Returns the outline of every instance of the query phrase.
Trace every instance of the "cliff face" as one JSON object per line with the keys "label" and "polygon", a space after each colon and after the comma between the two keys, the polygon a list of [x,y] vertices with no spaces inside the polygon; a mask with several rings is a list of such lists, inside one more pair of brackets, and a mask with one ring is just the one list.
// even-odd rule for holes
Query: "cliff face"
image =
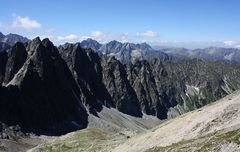
{"label": "cliff face", "polygon": [[27,57],[27,52],[23,44],[18,42],[12,47],[12,48],[7,51],[8,57],[7,64],[6,62],[5,76],[4,83],[7,84],[14,76],[23,65]]}
{"label": "cliff face", "polygon": [[189,111],[196,109],[216,100],[232,92],[240,87],[240,64],[228,64],[221,62],[211,62],[195,60],[172,62],[162,62],[158,59],[153,59],[150,61],[138,61],[134,64],[130,63],[124,65],[119,61],[113,57],[99,57],[98,54],[90,49],[82,49],[79,44],[67,44],[57,48],[47,39],[41,40],[37,38],[24,45],[20,43],[15,44],[9,51],[0,52],[0,81],[2,85],[0,88],[0,121],[9,124],[18,124],[27,130],[32,130],[58,134],[64,133],[69,131],[86,127],[88,123],[88,113],[96,115],[102,110],[103,106],[116,108],[119,111],[129,115],[141,117],[144,113],[155,116],[161,119],[172,118]]}
{"label": "cliff face", "polygon": [[[18,124],[28,130],[42,131],[46,133],[57,134],[70,131],[79,128],[84,128],[87,124],[87,113],[79,98],[80,93],[78,87],[73,78],[71,73],[63,59],[61,57],[57,50],[47,38],[41,42],[39,38],[35,38],[27,47],[28,57],[27,59],[21,68],[15,75],[13,79],[7,84],[7,87],[2,87],[1,96],[1,112],[0,120],[8,124]],[[76,125],[72,124],[74,121]]]}
{"label": "cliff face", "polygon": [[132,87],[128,79],[127,78],[127,73],[125,67],[117,60],[113,57],[109,57],[111,58],[106,58],[102,60],[103,76],[103,82],[111,96],[113,104],[113,106],[117,108],[121,112],[135,116],[142,116],[140,105],[137,98],[136,93]]}
{"label": "cliff face", "polygon": [[71,45],[73,44],[68,44],[59,48],[63,58],[67,63],[79,86],[82,93],[81,97],[84,102],[88,107],[89,111],[94,114],[102,108],[102,105],[109,106],[116,108],[120,111],[134,116],[140,116],[142,115],[136,95],[127,78],[126,72],[123,65],[119,61],[114,58],[100,58],[94,51],[87,49],[82,49],[79,44]]}
{"label": "cliff face", "polygon": [[141,104],[143,111],[148,114],[155,115],[159,118],[170,118],[175,117],[180,114],[199,108],[224,96],[230,93],[239,88],[239,78],[236,77],[240,74],[238,68],[239,64],[225,64],[221,62],[210,62],[194,60],[174,62],[162,62],[156,59],[150,62],[142,61],[135,64],[131,64],[127,65],[128,77],[136,93],[137,93],[138,99]]}

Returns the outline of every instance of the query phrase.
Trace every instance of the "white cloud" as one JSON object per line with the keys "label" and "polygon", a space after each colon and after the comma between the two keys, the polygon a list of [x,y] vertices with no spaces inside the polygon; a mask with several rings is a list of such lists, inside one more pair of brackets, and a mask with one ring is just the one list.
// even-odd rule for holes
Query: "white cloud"
{"label": "white cloud", "polygon": [[42,38],[48,37],[53,43],[57,45],[67,43],[65,42],[73,43],[80,42],[82,39],[83,38],[74,34],[69,34],[71,35],[61,36],[50,36],[52,35],[48,36],[42,36]]}
{"label": "white cloud", "polygon": [[224,41],[223,44],[228,47],[240,48],[240,41]]}
{"label": "white cloud", "polygon": [[46,36],[41,36],[41,38],[43,38],[47,37],[56,45],[63,44],[67,42],[72,43],[80,42],[88,38],[92,38],[92,39],[96,40],[101,43],[105,43],[110,41],[115,40],[123,42],[128,42],[130,41],[129,34],[127,33],[111,34],[113,33],[106,33],[99,31],[95,31],[85,35],[81,35],[71,34],[63,36],[54,36],[50,35]]}
{"label": "white cloud", "polygon": [[154,32],[150,30],[149,31],[138,33],[137,32],[137,36],[142,37],[155,37],[159,34],[156,32]]}
{"label": "white cloud", "polygon": [[91,38],[96,40],[102,43],[108,42],[113,40],[117,40],[123,42],[125,42],[129,40],[129,34],[127,33],[121,33],[117,34],[109,33],[104,33],[100,31],[93,31],[95,32],[91,32],[90,35],[84,37],[86,37]]}
{"label": "white cloud", "polygon": [[105,33],[104,35],[103,32],[99,31],[94,31],[96,32],[91,32],[90,37],[98,39],[98,38],[102,38],[105,37]]}
{"label": "white cloud", "polygon": [[8,24],[10,23],[1,23],[0,27],[6,30],[10,30],[17,29],[21,28],[29,31],[33,31],[32,30],[41,28],[41,24],[38,21],[31,19],[27,16],[17,16],[14,12],[12,15],[13,19],[12,23]]}
{"label": "white cloud", "polygon": [[41,24],[35,20],[31,19],[27,16],[24,17],[20,16],[16,16],[16,14],[13,14],[14,19],[12,24],[12,28],[23,28],[27,30],[28,30],[32,31],[30,30],[41,28]]}
{"label": "white cloud", "polygon": [[77,37],[79,36],[72,34],[65,36],[65,39],[71,41],[75,41],[79,38]]}

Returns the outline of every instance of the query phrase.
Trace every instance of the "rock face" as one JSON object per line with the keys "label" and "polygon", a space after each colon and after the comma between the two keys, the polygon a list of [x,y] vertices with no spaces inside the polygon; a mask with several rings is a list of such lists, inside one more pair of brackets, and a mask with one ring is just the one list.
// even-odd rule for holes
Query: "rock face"
{"label": "rock face", "polygon": [[81,98],[85,104],[87,104],[90,111],[96,114],[96,110],[97,111],[101,110],[102,107],[101,107],[103,103],[106,103],[110,101],[110,96],[102,82],[102,68],[100,64],[100,58],[96,53],[91,50],[85,50],[80,47],[80,44],[66,44],[68,45],[60,46],[59,49],[62,56],[62,57],[66,62],[75,79],[78,83],[81,93],[82,91]]}
{"label": "rock face", "polygon": [[27,57],[27,52],[24,45],[22,43],[18,42],[12,47],[12,48],[7,51],[8,55],[8,60],[6,66],[5,76],[4,83],[7,84],[14,76],[22,66],[24,63]]}
{"label": "rock face", "polygon": [[135,116],[142,116],[142,114],[139,103],[137,99],[136,92],[135,92],[130,84],[129,80],[127,78],[127,73],[123,65],[117,60],[113,57],[109,57],[111,58],[107,58],[102,61],[103,73],[103,81],[106,87],[112,98],[113,104],[118,110],[124,113],[129,114]]}
{"label": "rock face", "polygon": [[[105,57],[99,58],[96,53],[90,50],[83,49],[78,45],[68,45],[59,49],[62,55],[82,89],[83,95],[85,95],[84,102],[88,104],[90,108],[95,109],[102,105],[106,105],[114,107],[120,111],[135,116],[141,116],[143,112],[147,114],[156,116],[161,119],[172,118],[189,111],[199,108],[224,96],[239,88],[239,76],[238,64],[225,64],[221,62],[210,62],[194,60],[174,62],[163,62],[158,59],[152,59],[150,62],[145,60],[134,63],[123,64],[113,57]],[[111,50],[113,46],[120,49],[122,44],[116,41],[112,41],[105,49],[109,51]]]}
{"label": "rock face", "polygon": [[144,112],[148,114],[155,115],[159,118],[163,119],[166,118],[172,118],[184,113],[201,107],[222,97],[239,88],[240,81],[236,76],[240,74],[238,68],[239,64],[225,64],[222,62],[210,62],[194,60],[178,62],[162,62],[158,60],[153,60],[150,63],[145,61],[139,62],[135,64],[131,64],[127,65],[128,77],[136,93],[137,93],[138,99]]}
{"label": "rock face", "polygon": [[161,119],[163,119],[167,118],[167,112],[169,108],[174,106],[178,103],[177,102],[174,95],[175,91],[176,88],[172,82],[168,80],[168,76],[167,72],[162,64],[159,60],[155,60],[151,63],[149,63],[145,61],[139,62],[135,64],[128,64],[127,66],[128,78],[136,93],[137,93],[138,99],[141,105],[142,109],[145,113],[150,115],[154,115]]}
{"label": "rock face", "polygon": [[135,93],[128,82],[126,72],[123,65],[115,59],[112,60],[112,62],[107,59],[101,59],[94,51],[87,49],[82,49],[79,44],[72,45],[71,43],[66,45],[58,47],[64,60],[65,60],[73,74],[75,79],[78,83],[79,86],[82,93],[81,98],[88,106],[90,112],[96,114],[97,111],[101,110],[102,105],[115,107],[122,112],[135,116],[142,116]]}
{"label": "rock face", "polygon": [[[87,123],[87,113],[79,98],[79,89],[71,73],[66,64],[59,54],[58,51],[48,39],[46,39],[41,42],[39,38],[35,38],[27,47],[28,57],[21,69],[17,72],[12,80],[8,83],[7,87],[2,87],[0,93],[1,109],[0,120],[5,123],[10,124],[18,124],[23,128],[27,130],[32,130],[36,132],[56,134],[60,134],[69,131],[86,127]],[[12,114],[11,111],[15,111]]]}
{"label": "rock face", "polygon": [[[91,49],[86,49],[82,48],[80,43],[74,44],[66,44],[57,48],[47,39],[41,40],[38,37],[27,44],[17,43],[10,49],[6,51],[0,52],[0,85],[0,121],[9,125],[20,125],[22,129],[44,133],[60,134],[86,127],[88,123],[88,112],[98,117],[98,112],[102,111],[103,106],[115,108],[124,113],[132,116],[141,117],[144,113],[155,116],[161,119],[172,118],[189,111],[199,108],[220,98],[240,88],[240,64],[236,63],[229,64],[221,62],[211,62],[198,60],[180,61],[176,62],[162,61],[158,58],[149,61],[141,60],[134,63],[123,64],[113,56],[106,56],[100,57],[96,52]],[[112,42],[116,46],[124,45],[117,42]],[[134,45],[125,43],[126,47],[134,47]],[[148,45],[144,45],[140,47],[148,48]]]}

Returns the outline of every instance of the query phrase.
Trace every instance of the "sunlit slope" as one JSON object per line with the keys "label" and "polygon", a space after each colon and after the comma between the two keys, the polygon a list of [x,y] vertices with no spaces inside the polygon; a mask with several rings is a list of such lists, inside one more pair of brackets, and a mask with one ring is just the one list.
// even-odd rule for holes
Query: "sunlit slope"
{"label": "sunlit slope", "polygon": [[115,148],[113,151],[118,152],[153,151],[163,151],[168,150],[172,151],[182,149],[182,151],[186,151],[191,150],[191,151],[206,150],[210,149],[214,151],[222,150],[226,150],[226,147],[229,151],[233,151],[239,148],[238,144],[240,143],[239,139],[240,117],[240,92],[236,92],[212,104],[199,109],[181,116],[181,117],[167,121],[156,128],[152,130],[147,133],[133,137],[123,144]]}

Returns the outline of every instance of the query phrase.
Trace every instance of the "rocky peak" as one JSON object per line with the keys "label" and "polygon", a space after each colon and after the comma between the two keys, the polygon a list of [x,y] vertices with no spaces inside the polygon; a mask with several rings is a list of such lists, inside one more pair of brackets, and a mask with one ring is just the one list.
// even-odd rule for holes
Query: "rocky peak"
{"label": "rocky peak", "polygon": [[139,48],[145,50],[153,50],[151,46],[145,42],[140,44],[139,43]]}
{"label": "rocky peak", "polygon": [[12,46],[17,42],[21,42],[24,43],[29,41],[30,40],[25,37],[23,37],[19,35],[10,33],[11,34],[9,34],[5,36],[4,37],[2,40],[2,42],[4,42]]}
{"label": "rocky peak", "polygon": [[7,60],[5,76],[4,83],[7,84],[14,76],[17,73],[24,63],[27,57],[27,53],[25,47],[22,43],[18,42],[12,47],[12,48],[7,51],[8,55],[8,60]]}
{"label": "rocky peak", "polygon": [[58,50],[48,38],[46,38],[42,40],[42,44],[44,45],[50,56],[59,56],[59,51]]}
{"label": "rocky peak", "polygon": [[102,45],[95,40],[89,38],[87,39],[82,41],[81,43],[81,47],[84,48],[90,48],[94,50],[94,51],[98,51]]}
{"label": "rocky peak", "polygon": [[42,43],[40,39],[40,37],[37,37],[35,38],[28,44],[26,49],[28,53],[29,56],[33,55],[34,51],[38,49],[37,48],[41,45],[42,45]]}
{"label": "rocky peak", "polygon": [[127,78],[127,72],[125,71],[125,67],[117,60],[113,57],[109,57],[102,60],[101,64],[103,68],[103,82],[105,85],[112,99],[113,105],[115,107],[120,111],[127,114],[135,116],[142,116],[142,114],[138,100],[135,92],[134,91]]}
{"label": "rocky peak", "polygon": [[101,81],[102,81],[102,70],[100,64],[100,57],[93,50],[89,49],[85,49],[81,48],[79,44],[73,44],[60,48],[60,51],[63,58],[67,63],[69,68],[74,76],[75,80],[77,81],[79,86],[82,93],[81,98],[84,102],[89,107],[89,111],[94,114],[96,114],[96,110],[98,111],[103,107],[100,105],[109,100],[109,96],[106,90],[106,89]]}
{"label": "rocky peak", "polygon": [[[7,104],[15,105],[11,111],[15,111],[16,115],[7,116],[3,115],[0,115],[0,119],[9,124],[16,123],[28,130],[36,130],[46,132],[51,131],[48,133],[59,134],[86,127],[87,123],[87,112],[81,101],[79,88],[65,62],[61,57],[56,49],[48,39],[42,41],[38,38],[35,38],[28,46],[28,58],[24,63],[20,70],[16,73],[14,77],[8,84],[6,89],[4,89],[6,95],[1,98],[1,107],[7,107],[3,105],[9,103]],[[11,96],[12,92],[16,95],[10,98],[5,96]],[[11,91],[6,91],[11,88],[14,88],[15,92]],[[12,109],[5,109],[10,111]],[[4,91],[0,92],[4,94]]]}

